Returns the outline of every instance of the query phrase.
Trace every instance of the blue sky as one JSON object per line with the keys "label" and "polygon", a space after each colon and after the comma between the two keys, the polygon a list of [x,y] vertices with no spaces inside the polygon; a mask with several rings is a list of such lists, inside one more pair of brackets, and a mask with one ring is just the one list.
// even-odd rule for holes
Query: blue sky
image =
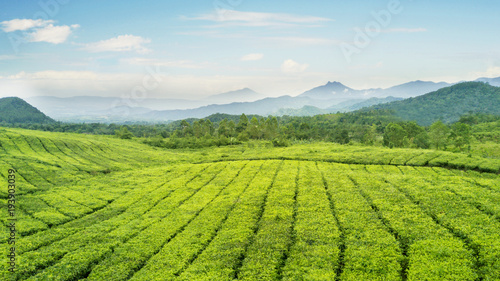
{"label": "blue sky", "polygon": [[330,81],[339,81],[354,89],[381,88],[416,80],[456,82],[484,77],[500,77],[499,2],[491,0],[481,1],[435,1],[413,0],[355,1],[272,1],[248,0],[140,1],[51,0],[24,1],[3,1],[0,5],[0,96],[26,96],[43,95],[66,96],[88,95],[99,96],[123,96],[196,99],[219,93],[248,87],[268,96],[295,95]]}

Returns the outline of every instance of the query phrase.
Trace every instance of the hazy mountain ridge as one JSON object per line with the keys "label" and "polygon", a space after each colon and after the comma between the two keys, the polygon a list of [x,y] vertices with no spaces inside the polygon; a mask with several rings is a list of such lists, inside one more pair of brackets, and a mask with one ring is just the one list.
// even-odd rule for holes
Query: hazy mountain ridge
{"label": "hazy mountain ridge", "polygon": [[404,100],[402,98],[389,97],[385,98],[372,98],[365,100],[349,100],[330,107],[325,109],[323,109],[313,106],[305,106],[299,109],[287,108],[283,108],[272,114],[272,115],[277,116],[282,116],[286,115],[291,116],[312,116],[320,114],[325,114],[341,112],[348,112],[357,110],[366,107],[379,104],[387,103],[400,100]]}
{"label": "hazy mountain ridge", "polygon": [[[216,113],[233,114],[283,115],[310,116],[315,114],[353,111],[364,107],[392,101],[389,96],[397,99],[419,96],[453,85],[443,82],[414,81],[384,89],[375,89],[357,90],[346,86],[339,82],[329,82],[324,85],[314,88],[294,97],[286,96],[258,99],[263,95],[248,88],[216,95],[200,100],[170,99],[147,99],[139,100],[104,97],[74,97],[70,98],[40,97],[27,98],[27,101],[37,107],[43,112],[55,119],[65,121],[102,122],[151,121],[155,122],[177,120],[189,118],[203,118]],[[483,78],[477,79],[492,84],[500,83],[500,77],[498,78]]]}
{"label": "hazy mountain ridge", "polygon": [[422,81],[418,80],[394,86],[386,89],[376,88],[357,90],[348,87],[339,82],[329,82],[325,85],[317,87],[311,90],[305,92],[299,96],[325,100],[332,99],[334,98],[340,101],[355,99],[365,99],[373,97],[381,98],[390,96],[402,98],[414,97],[446,87],[453,85],[444,82],[434,83],[436,82]]}
{"label": "hazy mountain ridge", "polygon": [[419,80],[399,85],[389,88],[381,90],[375,90],[376,93],[383,92],[384,95],[396,97],[405,98],[415,97],[447,87],[451,86],[452,84],[441,82],[435,83],[437,82],[422,81]]}
{"label": "hazy mountain ridge", "polygon": [[210,97],[203,99],[211,104],[220,103],[224,104],[228,101],[235,102],[252,102],[261,99],[265,98],[265,96],[254,91],[248,88],[245,88],[240,90],[227,92],[225,93],[209,96]]}
{"label": "hazy mountain ridge", "polygon": [[480,78],[475,80],[475,81],[480,82],[484,82],[490,84],[492,86],[500,87],[500,77],[496,78]]}
{"label": "hazy mountain ridge", "polygon": [[[394,93],[400,93],[401,96],[416,96],[424,94],[430,89],[442,88],[450,84],[444,83],[440,83],[416,81],[385,89],[355,90],[346,86],[339,82],[329,82],[325,85],[314,88],[295,97],[288,96],[284,96],[276,98],[267,98],[253,102],[239,103],[233,103],[222,105],[211,105],[189,110],[173,110],[155,111],[142,116],[140,118],[155,120],[176,120],[188,118],[203,118],[212,114],[218,113],[233,114],[239,114],[276,115],[309,116],[328,113],[353,111],[363,107],[393,101],[399,97]],[[395,95],[387,95],[391,93]]]}
{"label": "hazy mountain ridge", "polygon": [[240,115],[242,113],[260,115],[268,115],[284,107],[299,108],[306,104],[311,102],[311,100],[307,98],[300,98],[288,96],[281,96],[283,97],[271,98],[267,98],[253,102],[241,102],[219,105],[210,105],[194,109],[182,110],[153,111],[145,115],[153,120],[176,120],[190,118],[202,118],[217,113],[236,115]]}

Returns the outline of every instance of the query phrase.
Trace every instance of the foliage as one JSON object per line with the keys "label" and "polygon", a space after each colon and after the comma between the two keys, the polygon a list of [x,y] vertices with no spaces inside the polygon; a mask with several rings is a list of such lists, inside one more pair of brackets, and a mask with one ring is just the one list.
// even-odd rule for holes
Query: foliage
{"label": "foliage", "polygon": [[384,109],[393,110],[397,116],[405,120],[412,120],[421,125],[430,125],[437,120],[441,120],[446,123],[450,123],[459,121],[460,117],[470,112],[475,113],[482,113],[500,115],[500,88],[481,82],[464,82],[449,87],[443,88],[437,91],[420,96],[390,103],[373,106],[369,109]]}
{"label": "foliage", "polygon": [[455,147],[462,151],[467,145],[469,151],[470,149],[471,135],[470,130],[470,126],[466,124],[458,122],[454,124],[453,123],[449,137],[451,141]]}
{"label": "foliage", "polygon": [[283,138],[276,138],[272,140],[272,143],[274,147],[286,147],[290,145],[289,141]]}
{"label": "foliage", "polygon": [[115,131],[115,135],[121,139],[132,139],[132,138],[134,135],[130,132],[126,126],[122,126],[120,129]]}
{"label": "foliage", "polygon": [[430,126],[430,130],[429,134],[431,141],[434,145],[436,149],[445,148],[446,148],[446,142],[448,137],[447,137],[449,132],[449,128],[439,120],[434,123]]}
{"label": "foliage", "polygon": [[23,100],[19,98],[15,97],[10,97],[6,98],[0,98],[0,125],[12,123],[33,124],[43,124],[54,123],[55,121],[48,117],[37,109],[32,106]]}
{"label": "foliage", "polygon": [[386,127],[384,131],[383,140],[383,145],[391,148],[396,147],[403,147],[405,146],[405,142],[407,139],[407,133],[399,124],[391,123],[386,126]]}

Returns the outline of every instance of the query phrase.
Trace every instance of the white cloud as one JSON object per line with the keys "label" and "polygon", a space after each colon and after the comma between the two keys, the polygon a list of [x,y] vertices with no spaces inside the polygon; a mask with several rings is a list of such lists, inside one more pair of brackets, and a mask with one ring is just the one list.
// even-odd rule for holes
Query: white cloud
{"label": "white cloud", "polygon": [[55,44],[59,44],[65,42],[74,29],[81,27],[77,24],[69,26],[67,25],[55,26],[53,20],[44,20],[40,19],[36,20],[28,19],[14,19],[9,21],[4,21],[0,23],[3,27],[2,26],[2,30],[6,32],[23,31],[25,32],[25,37],[26,41],[31,42],[46,42]]}
{"label": "white cloud", "polygon": [[79,25],[75,25],[67,26],[66,25],[60,26],[55,26],[50,24],[42,28],[37,29],[32,33],[30,34],[29,39],[30,42],[46,42],[55,44],[59,44],[65,42],[73,30],[79,27]]}
{"label": "white cloud", "polygon": [[184,18],[190,20],[203,20],[221,23],[227,23],[231,25],[250,26],[282,26],[280,27],[289,26],[295,26],[299,24],[315,24],[334,21],[331,19],[321,17],[293,15],[290,14],[274,13],[246,12],[232,10],[220,9],[211,14],[207,14],[192,18]]}
{"label": "white cloud", "polygon": [[8,21],[4,21],[0,23],[3,27],[2,28],[4,32],[22,31],[38,27],[46,26],[46,25],[54,23],[54,21],[52,20],[44,20],[40,19],[36,20],[30,19],[15,19]]}
{"label": "white cloud", "polygon": [[141,36],[127,35],[121,35],[110,39],[104,40],[97,42],[88,44],[83,48],[91,52],[113,52],[134,51],[141,54],[151,52],[143,45],[151,42],[150,39],[139,37]]}
{"label": "white cloud", "polygon": [[495,66],[493,67],[489,67],[486,71],[482,72],[476,72],[471,75],[470,76],[470,80],[476,79],[479,78],[495,78],[500,77],[500,67]]}
{"label": "white cloud", "polygon": [[264,55],[262,54],[256,53],[252,53],[254,54],[248,54],[243,56],[240,60],[243,61],[255,61],[263,59]]}
{"label": "white cloud", "polygon": [[285,73],[289,74],[298,73],[304,72],[308,67],[310,65],[306,64],[301,64],[294,61],[295,60],[287,59],[289,60],[285,60],[281,66],[281,70]]}

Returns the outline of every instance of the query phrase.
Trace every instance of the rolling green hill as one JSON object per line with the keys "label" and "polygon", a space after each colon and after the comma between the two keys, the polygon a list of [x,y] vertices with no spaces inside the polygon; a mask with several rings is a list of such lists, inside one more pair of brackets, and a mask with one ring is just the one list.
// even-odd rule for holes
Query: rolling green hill
{"label": "rolling green hill", "polygon": [[[164,150],[113,137],[0,128],[0,181],[7,183],[9,169],[16,169],[16,248],[17,268],[14,274],[8,272],[8,262],[0,263],[0,280],[394,280],[495,280],[500,274],[500,209],[499,160],[438,151],[347,146],[325,143],[302,144],[283,148],[270,148],[264,142],[229,147],[192,150]],[[5,254],[9,248],[7,232],[1,232],[0,245]],[[6,206],[8,193],[6,188],[0,190],[2,208]],[[7,218],[5,213],[1,218],[6,225]]]}
{"label": "rolling green hill", "polygon": [[51,123],[55,122],[55,121],[41,112],[37,109],[21,99],[16,97],[9,97],[7,98],[0,98],[0,123],[3,122],[12,124],[13,123],[43,123],[41,124]]}
{"label": "rolling green hill", "polygon": [[461,116],[470,112],[477,113],[500,114],[500,88],[481,82],[465,82],[417,97],[399,101],[373,106],[368,109],[387,109],[394,110],[396,115],[406,120],[412,120],[417,122],[421,125],[429,125],[438,120],[448,123],[458,121]]}

